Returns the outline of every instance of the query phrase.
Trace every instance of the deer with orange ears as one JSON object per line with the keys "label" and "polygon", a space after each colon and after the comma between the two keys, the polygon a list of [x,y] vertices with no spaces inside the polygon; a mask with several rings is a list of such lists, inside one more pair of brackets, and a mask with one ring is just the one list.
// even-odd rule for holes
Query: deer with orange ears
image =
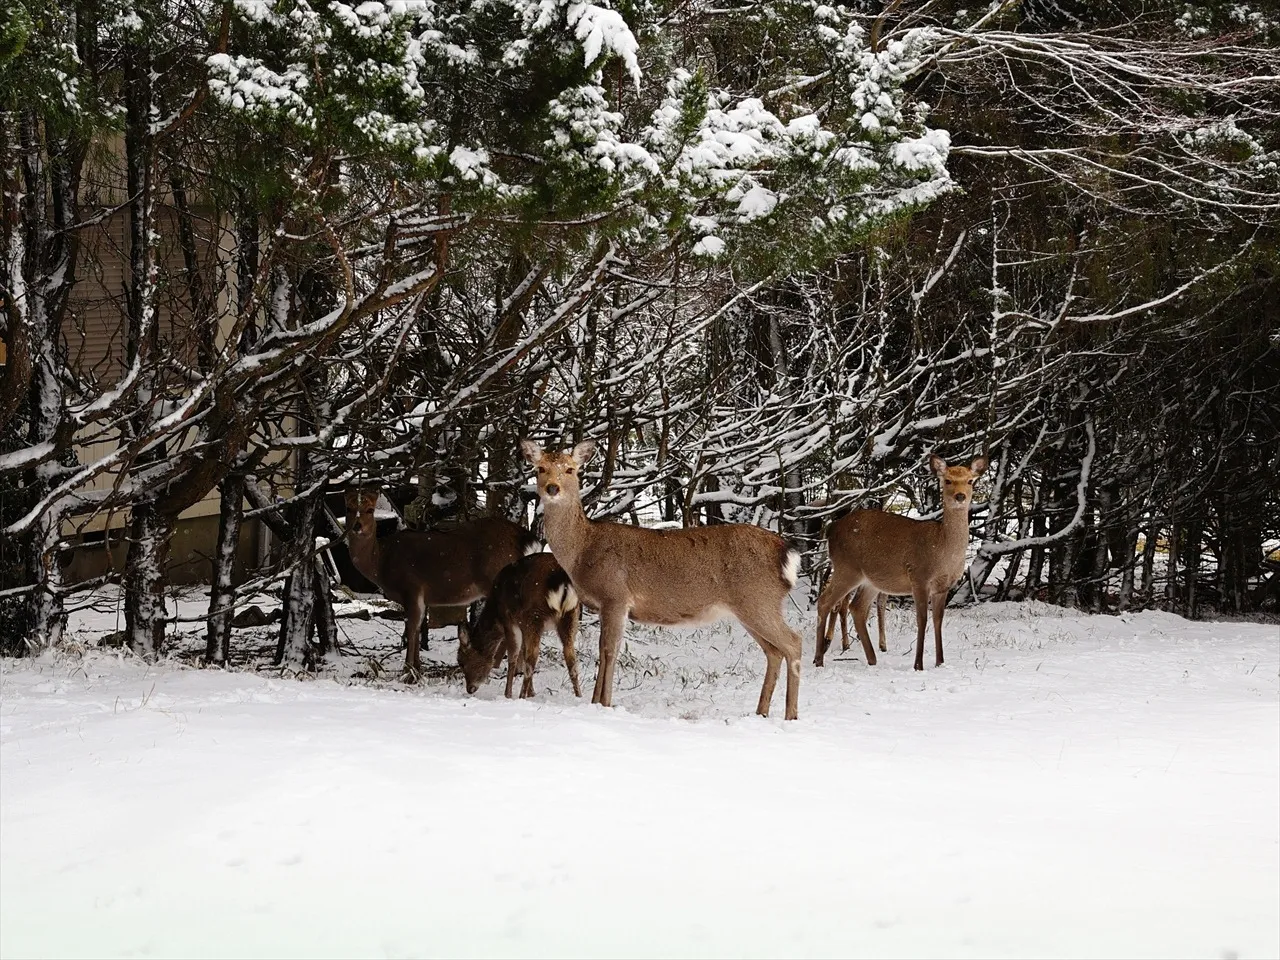
{"label": "deer with orange ears", "polygon": [[588,520],[581,503],[580,470],[595,455],[595,444],[586,440],[567,452],[546,452],[537,442],[522,441],[522,453],[536,471],[538,489],[544,513],[546,539],[557,561],[567,571],[582,602],[600,611],[600,654],[592,702],[611,707],[616,660],[627,620],[667,626],[708,624],[729,615],[735,617],[765,652],[767,665],[756,713],[767,716],[782,662],[787,666],[785,719],[797,719],[802,639],[785,621],[781,608],[797,578],[800,555],[776,534],[750,524],[726,524],[695,528],[655,530],[619,523]]}
{"label": "deer with orange ears", "polygon": [[855,627],[869,666],[877,663],[866,625],[872,602],[877,602],[880,651],[886,651],[883,614],[883,595],[909,595],[914,598],[917,622],[917,643],[914,669],[923,671],[923,652],[928,613],[932,610],[936,651],[936,667],[943,664],[942,621],[949,590],[964,574],[969,533],[968,517],[973,495],[973,482],[987,470],[988,458],[978,457],[967,466],[948,466],[941,458],[931,454],[929,464],[938,479],[942,496],[943,517],[939,520],[918,520],[879,510],[856,510],[832,524],[828,532],[828,550],[833,572],[819,596],[815,666],[821,666],[832,637],[835,620],[853,591],[857,591],[852,602]]}

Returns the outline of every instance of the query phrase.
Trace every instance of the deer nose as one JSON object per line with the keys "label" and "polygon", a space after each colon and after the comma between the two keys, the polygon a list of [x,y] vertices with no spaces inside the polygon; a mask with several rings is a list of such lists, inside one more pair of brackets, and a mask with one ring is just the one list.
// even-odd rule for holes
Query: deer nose
{"label": "deer nose", "polygon": [[551,483],[546,486],[546,492],[551,496],[555,496],[559,494],[560,489],[558,485],[554,483]]}
{"label": "deer nose", "polygon": [[957,503],[964,503],[966,499],[966,495],[962,493],[957,493],[955,497]]}

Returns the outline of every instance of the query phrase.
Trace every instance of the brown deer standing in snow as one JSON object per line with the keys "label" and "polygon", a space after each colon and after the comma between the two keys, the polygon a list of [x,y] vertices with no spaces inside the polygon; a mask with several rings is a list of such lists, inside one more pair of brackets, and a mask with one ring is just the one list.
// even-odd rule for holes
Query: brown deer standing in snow
{"label": "brown deer standing in snow", "polygon": [[536,539],[516,524],[501,518],[483,518],[440,531],[400,531],[385,537],[377,537],[374,510],[379,496],[377,488],[349,489],[346,494],[346,527],[352,564],[389,599],[401,605],[405,611],[406,675],[412,682],[422,675],[419,649],[422,626],[429,606],[467,605],[489,595],[498,572],[524,555],[540,549]]}
{"label": "brown deer standing in snow", "polygon": [[533,681],[543,633],[547,624],[553,621],[561,641],[564,658],[575,696],[581,696],[575,642],[580,613],[578,599],[568,575],[549,552],[531,554],[505,568],[494,581],[493,589],[475,623],[459,629],[458,662],[464,673],[467,692],[472,694],[485,682],[504,652],[508,661],[505,697],[512,698],[515,671],[522,668],[523,678],[520,698],[528,698],[534,695]]}
{"label": "brown deer standing in snow", "polygon": [[654,530],[618,523],[587,520],[581,501],[580,469],[595,453],[595,444],[587,440],[567,452],[544,452],[538,444],[522,441],[523,456],[536,468],[538,488],[544,512],[546,536],[553,555],[570,576],[581,601],[600,611],[600,656],[592,702],[611,707],[615,664],[627,620],[665,626],[707,624],[732,614],[763,649],[768,662],[756,713],[767,716],[781,663],[787,661],[786,719],[797,718],[802,640],[783,618],[782,605],[797,577],[799,555],[776,534],[748,524],[729,524],[687,529]]}
{"label": "brown deer standing in snow", "polygon": [[866,626],[871,603],[877,601],[880,651],[885,651],[883,595],[912,595],[915,601],[917,623],[916,670],[923,670],[923,652],[927,617],[932,607],[936,650],[936,665],[943,665],[942,622],[948,591],[963,575],[969,534],[968,519],[974,480],[985,472],[989,463],[984,456],[973,460],[969,466],[950,466],[933,454],[928,463],[940,481],[944,517],[937,521],[918,520],[879,510],[856,510],[833,524],[827,535],[832,574],[819,596],[815,666],[821,666],[832,637],[835,617],[851,592],[857,590],[852,604],[857,635],[863,646],[868,666],[877,663]]}

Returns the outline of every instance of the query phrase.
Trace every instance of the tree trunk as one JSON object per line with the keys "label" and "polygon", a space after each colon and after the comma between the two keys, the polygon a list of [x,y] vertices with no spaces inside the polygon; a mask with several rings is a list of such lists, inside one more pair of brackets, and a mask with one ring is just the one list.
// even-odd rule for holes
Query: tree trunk
{"label": "tree trunk", "polygon": [[315,598],[314,613],[315,640],[314,645],[318,657],[322,658],[340,652],[332,598],[331,582],[328,572],[320,557],[316,557],[315,565],[314,594]]}
{"label": "tree trunk", "polygon": [[34,653],[60,646],[67,619],[63,598],[64,579],[61,560],[61,538],[62,508],[59,504],[42,514],[36,523],[28,558],[33,567],[29,570],[30,580],[37,588],[31,596],[28,617],[31,624],[31,632],[26,641],[28,650]]}
{"label": "tree trunk", "polygon": [[1167,563],[1165,593],[1166,605],[1168,609],[1178,609],[1178,579],[1177,568],[1181,547],[1181,524],[1175,519],[1170,522],[1169,533],[1167,544]]}
{"label": "tree trunk", "polygon": [[1141,564],[1142,568],[1141,593],[1144,605],[1150,605],[1154,599],[1154,570],[1156,549],[1159,537],[1159,527],[1153,514],[1148,520],[1148,524],[1144,533],[1144,540]]}
{"label": "tree trunk", "polygon": [[[1044,545],[1037,544],[1031,548],[1026,584],[1027,598],[1034,598],[1040,589],[1047,551]],[[1033,518],[1032,529],[1033,537],[1038,538],[1046,536],[1048,532],[1047,518],[1042,513],[1037,513]]]}
{"label": "tree trunk", "polygon": [[134,503],[128,529],[129,548],[124,580],[126,637],[131,649],[146,660],[154,660],[162,652],[166,620],[164,591],[167,583],[167,570],[172,534],[172,520],[158,509],[154,498],[145,498]]}
{"label": "tree trunk", "polygon": [[297,670],[306,669],[313,665],[315,659],[310,644],[314,627],[313,618],[316,598],[314,567],[309,557],[296,566],[285,582],[282,603],[282,619],[279,632],[275,660],[276,666],[287,666]]}
{"label": "tree trunk", "polygon": [[241,529],[245,478],[243,472],[231,471],[221,483],[218,537],[215,552],[207,625],[206,663],[222,666],[228,660],[235,596],[233,585],[234,566]]}
{"label": "tree trunk", "polygon": [[1185,555],[1185,613],[1190,620],[1198,618],[1200,601],[1198,587],[1202,553],[1202,535],[1200,523],[1196,521],[1187,525],[1183,540],[1183,547]]}
{"label": "tree trunk", "polygon": [[1130,608],[1133,597],[1137,564],[1136,549],[1138,534],[1137,518],[1129,512],[1126,516],[1122,543],[1123,569],[1117,609],[1123,612]]}

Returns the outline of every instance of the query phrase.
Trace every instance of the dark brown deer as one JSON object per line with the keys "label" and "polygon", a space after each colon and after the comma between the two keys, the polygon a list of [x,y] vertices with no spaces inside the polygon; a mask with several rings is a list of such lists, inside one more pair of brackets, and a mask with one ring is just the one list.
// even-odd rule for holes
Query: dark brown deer
{"label": "dark brown deer", "polygon": [[575,641],[580,615],[578,599],[569,577],[549,552],[531,554],[505,568],[495,580],[492,591],[475,623],[459,629],[458,662],[464,673],[467,692],[472,695],[486,680],[505,652],[508,662],[505,697],[512,698],[514,674],[522,669],[523,677],[520,699],[534,696],[533,681],[544,631],[548,623],[554,623],[561,642],[566,667],[575,696],[581,696]]}
{"label": "dark brown deer", "polygon": [[592,702],[611,706],[617,652],[627,620],[668,626],[703,624],[733,615],[763,649],[768,662],[756,713],[767,716],[781,663],[787,661],[786,719],[797,718],[802,640],[783,618],[782,605],[796,580],[800,556],[776,534],[749,524],[727,524],[685,529],[654,530],[618,523],[587,520],[580,498],[580,469],[596,452],[593,442],[581,442],[570,452],[545,452],[534,442],[522,441],[523,456],[535,467],[549,547],[570,577],[581,601],[600,611],[600,656]]}
{"label": "dark brown deer", "polygon": [[406,675],[411,682],[422,676],[419,647],[423,623],[429,606],[465,606],[489,595],[498,572],[524,555],[541,549],[536,539],[513,522],[499,518],[483,518],[440,531],[400,531],[385,537],[377,537],[374,509],[378,499],[378,489],[366,487],[346,491],[346,529],[351,558],[357,570],[379,588],[385,597],[401,605],[405,611]]}
{"label": "dark brown deer", "polygon": [[914,596],[917,619],[917,644],[914,668],[923,671],[923,652],[928,613],[932,607],[937,666],[943,665],[942,622],[949,589],[963,576],[969,533],[968,520],[974,480],[985,472],[989,463],[984,456],[973,460],[969,466],[950,466],[933,454],[928,459],[941,487],[943,513],[942,520],[924,521],[878,510],[857,510],[832,524],[827,534],[832,573],[819,598],[815,666],[821,666],[832,637],[835,617],[852,591],[857,591],[852,603],[856,631],[869,665],[877,663],[866,626],[871,604],[877,602],[881,651],[885,650],[882,594]]}

